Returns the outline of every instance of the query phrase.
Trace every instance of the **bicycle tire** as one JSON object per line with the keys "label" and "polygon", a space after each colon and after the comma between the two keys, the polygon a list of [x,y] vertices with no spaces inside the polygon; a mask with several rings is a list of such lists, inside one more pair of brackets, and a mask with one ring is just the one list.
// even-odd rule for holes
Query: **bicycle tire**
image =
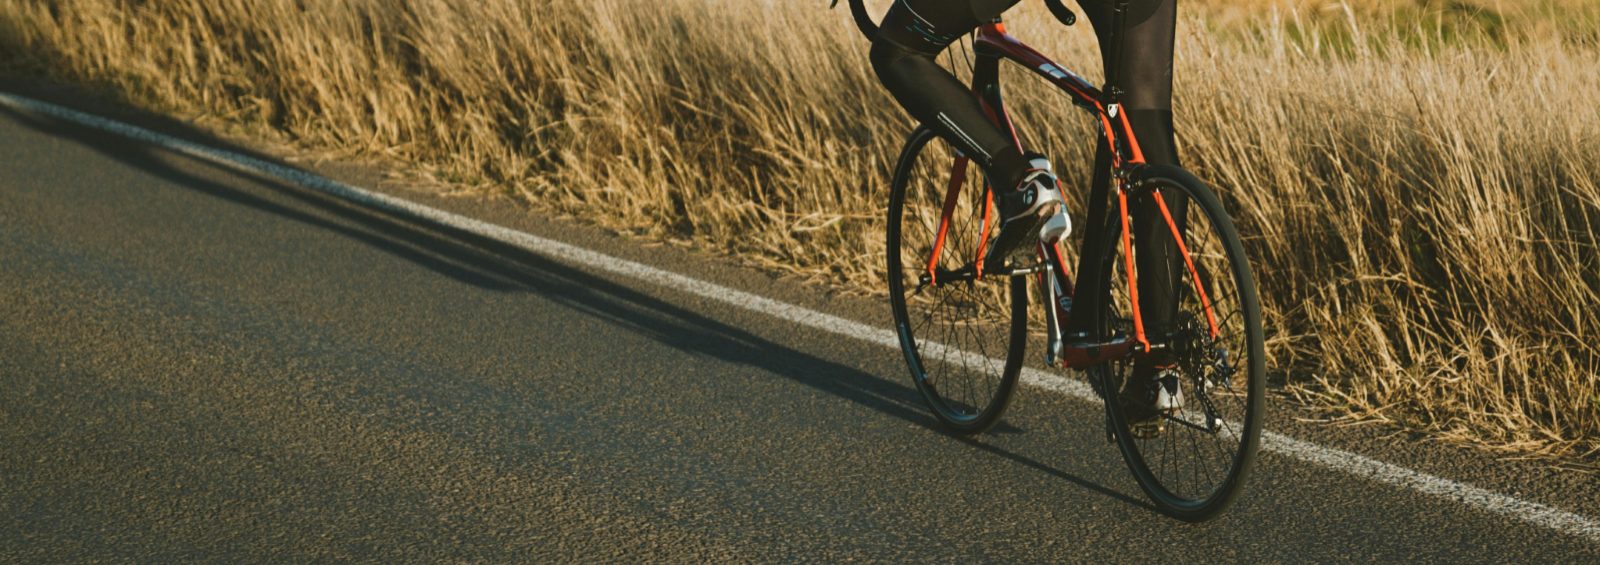
{"label": "bicycle tire", "polygon": [[[917,128],[906,141],[896,166],[890,192],[887,232],[887,274],[891,303],[901,347],[914,383],[937,420],[953,433],[974,434],[987,430],[1000,419],[1014,393],[1025,352],[1027,311],[1026,277],[986,277],[980,280],[926,284],[922,277],[936,242],[939,222],[956,153],[926,126]],[[941,253],[940,267],[959,272],[963,263],[975,263],[981,232],[982,180],[976,164],[968,166]],[[914,276],[915,288],[907,283]]]}
{"label": "bicycle tire", "polygon": [[[1172,335],[1184,404],[1161,420],[1164,429],[1151,438],[1139,438],[1130,428],[1129,415],[1117,399],[1132,372],[1133,358],[1116,360],[1091,368],[1091,378],[1107,387],[1106,410],[1121,453],[1143,491],[1167,514],[1192,523],[1212,519],[1232,504],[1242,490],[1254,464],[1264,417],[1264,341],[1259,300],[1250,268],[1236,230],[1215,194],[1203,183],[1179,167],[1145,165],[1131,174],[1130,208],[1137,198],[1153,198],[1154,191],[1187,198],[1188,207],[1183,238],[1203,290],[1196,292],[1190,270],[1179,261],[1179,312]],[[1131,335],[1120,219],[1114,216],[1096,256],[1102,268],[1096,324],[1100,339]],[[1209,302],[1221,333],[1213,339],[1203,303]],[[1193,467],[1187,474],[1178,467],[1186,462]],[[1242,363],[1235,357],[1241,354],[1249,356]]]}

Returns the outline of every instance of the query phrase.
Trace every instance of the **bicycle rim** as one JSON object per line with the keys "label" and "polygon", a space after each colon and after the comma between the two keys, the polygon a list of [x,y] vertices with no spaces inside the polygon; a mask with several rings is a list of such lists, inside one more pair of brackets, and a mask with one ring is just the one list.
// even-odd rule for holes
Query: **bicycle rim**
{"label": "bicycle rim", "polygon": [[[1026,338],[1026,280],[1022,277],[974,277],[969,273],[976,263],[984,219],[983,179],[975,163],[960,171],[961,183],[941,245],[938,236],[956,159],[955,152],[927,128],[918,128],[909,138],[902,153],[891,188],[888,230],[888,273],[891,301],[901,345],[911,376],[933,414],[944,426],[958,433],[979,433],[997,422],[1011,398],[1020,371]],[[929,275],[929,263],[936,247],[939,251],[933,275]]]}
{"label": "bicycle rim", "polygon": [[[1144,491],[1168,514],[1191,522],[1212,518],[1233,502],[1252,468],[1263,420],[1264,382],[1264,345],[1259,302],[1243,248],[1232,225],[1214,194],[1189,174],[1174,167],[1148,167],[1136,182],[1149,189],[1159,188],[1170,206],[1180,198],[1187,200],[1187,214],[1173,212],[1175,225],[1187,225],[1182,234],[1189,261],[1176,261],[1177,314],[1165,328],[1171,332],[1172,353],[1166,360],[1174,365],[1183,400],[1181,406],[1161,414],[1153,437],[1148,424],[1135,433],[1134,423],[1118,397],[1130,389],[1132,379],[1150,374],[1134,371],[1134,359],[1119,360],[1094,368],[1100,381],[1112,385],[1107,407],[1121,453]],[[1134,333],[1120,229],[1100,247],[1107,294],[1097,317],[1102,337]],[[1154,198],[1154,190],[1135,190],[1129,202],[1132,210],[1133,198]]]}

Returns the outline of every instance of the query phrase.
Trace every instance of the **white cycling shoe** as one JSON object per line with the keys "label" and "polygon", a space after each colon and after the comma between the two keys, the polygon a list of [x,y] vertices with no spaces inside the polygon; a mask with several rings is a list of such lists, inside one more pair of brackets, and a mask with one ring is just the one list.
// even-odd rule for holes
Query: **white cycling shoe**
{"label": "white cycling shoe", "polygon": [[1024,260],[1038,242],[1054,243],[1070,233],[1071,223],[1066,214],[1057,179],[1048,160],[1038,155],[1031,155],[1030,167],[1016,190],[999,193],[999,205],[1001,216],[1001,226],[986,255],[985,272],[1001,271],[1008,264],[1015,266],[1019,260]]}

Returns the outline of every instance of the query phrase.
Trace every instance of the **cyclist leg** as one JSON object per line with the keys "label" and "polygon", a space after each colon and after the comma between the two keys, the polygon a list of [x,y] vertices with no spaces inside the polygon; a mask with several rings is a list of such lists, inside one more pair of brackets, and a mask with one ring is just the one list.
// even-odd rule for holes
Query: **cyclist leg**
{"label": "cyclist leg", "polygon": [[[1112,44],[1113,0],[1079,0],[1098,38],[1108,77],[1114,69],[1124,92],[1121,102],[1147,163],[1179,166],[1171,108],[1173,58],[1177,0],[1133,0],[1128,7],[1127,25],[1118,61],[1108,60],[1117,46]],[[1136,259],[1141,313],[1147,333],[1154,340],[1171,333],[1178,309],[1178,276],[1181,260],[1169,228],[1153,199],[1141,199],[1132,210],[1132,229],[1137,247]],[[1136,359],[1132,376],[1120,395],[1136,437],[1150,437],[1163,432],[1164,424],[1157,413],[1178,409],[1184,402],[1178,374],[1170,358],[1147,356]],[[1169,212],[1180,231],[1185,224],[1187,204],[1182,198],[1166,195]],[[1097,160],[1095,186],[1109,184],[1109,148],[1101,146]]]}
{"label": "cyclist leg", "polygon": [[982,22],[991,21],[1018,0],[898,0],[884,18],[872,50],[872,62],[882,82],[909,113],[931,127],[982,167],[998,193],[1000,228],[998,234],[990,241],[982,271],[993,273],[1034,256],[1032,243],[1040,237],[1058,237],[1070,224],[1059,212],[1062,200],[1050,163],[1043,156],[1023,154],[1006,133],[988,119],[977,96],[935,61],[935,57],[954,40],[976,28]]}
{"label": "cyclist leg", "polygon": [[[1118,74],[1124,93],[1122,103],[1146,161],[1151,164],[1179,165],[1171,111],[1173,58],[1177,0],[1132,0],[1129,5],[1128,24]],[[1153,335],[1165,333],[1177,312],[1177,276],[1181,261],[1169,229],[1154,202],[1143,199],[1132,212],[1134,236],[1140,247],[1137,254],[1140,309],[1148,331]],[[1112,53],[1112,0],[1082,0],[1081,5],[1094,28],[1104,57]],[[1186,201],[1168,196],[1167,204],[1174,221],[1180,228],[1184,225]],[[1096,166],[1094,184],[1104,186],[1109,180],[1107,166]],[[1109,163],[1108,149],[1102,146],[1096,163]],[[1109,77],[1114,61],[1105,60],[1104,65]]]}
{"label": "cyclist leg", "polygon": [[942,137],[980,165],[998,187],[1008,190],[1019,185],[1029,166],[1028,161],[1012,143],[1008,135],[990,121],[970,89],[935,61],[935,57],[951,43],[1015,4],[1018,0],[897,0],[884,17],[871,51],[871,62],[881,81],[896,99],[913,117],[935,129]]}

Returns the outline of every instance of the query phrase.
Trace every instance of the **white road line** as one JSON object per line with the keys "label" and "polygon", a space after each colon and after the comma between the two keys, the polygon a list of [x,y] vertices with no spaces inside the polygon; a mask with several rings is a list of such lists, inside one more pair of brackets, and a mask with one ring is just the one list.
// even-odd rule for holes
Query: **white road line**
{"label": "white road line", "polygon": [[[56,118],[135,139],[243,172],[276,176],[344,199],[427,220],[511,244],[533,252],[590,269],[632,278],[786,320],[815,329],[898,349],[898,338],[894,331],[875,327],[556,241],[365,190],[300,170],[175,138],[128,124],[1,92],[0,105]],[[1262,449],[1389,485],[1413,490],[1600,543],[1600,521],[1538,503],[1523,500],[1341,450],[1325,447],[1268,431],[1263,433]],[[1099,402],[1087,383],[1027,367],[1020,378],[1024,384],[1090,402]]]}

